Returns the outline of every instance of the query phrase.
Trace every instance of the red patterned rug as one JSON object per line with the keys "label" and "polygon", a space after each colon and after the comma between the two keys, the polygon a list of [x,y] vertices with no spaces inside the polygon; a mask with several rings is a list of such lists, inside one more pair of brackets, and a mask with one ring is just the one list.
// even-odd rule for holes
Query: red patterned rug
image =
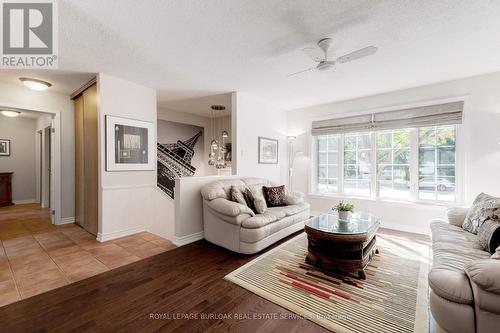
{"label": "red patterned rug", "polygon": [[326,328],[335,332],[371,332],[375,333],[388,332],[428,332],[428,310],[427,281],[429,249],[427,243],[411,241],[401,237],[382,235],[377,235],[377,242],[380,253],[376,255],[366,269],[367,280],[340,275],[319,269],[305,263],[304,259],[307,253],[307,239],[304,233],[266,253],[227,275],[226,279],[258,295]]}

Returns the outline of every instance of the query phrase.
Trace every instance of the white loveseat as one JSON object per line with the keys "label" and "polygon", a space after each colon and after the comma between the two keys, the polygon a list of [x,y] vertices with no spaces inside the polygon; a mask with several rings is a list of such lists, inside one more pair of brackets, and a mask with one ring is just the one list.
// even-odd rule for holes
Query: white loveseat
{"label": "white loveseat", "polygon": [[204,186],[201,191],[203,199],[203,218],[205,239],[213,243],[238,253],[251,254],[258,252],[279,240],[297,231],[303,229],[305,220],[310,217],[309,204],[303,201],[303,196],[298,193],[288,194],[286,198],[287,205],[279,207],[269,207],[263,214],[256,214],[247,206],[229,200],[229,193],[231,186],[242,187],[248,187],[254,196],[263,196],[262,186],[274,186],[270,181],[258,178],[243,178],[236,179],[219,180]]}

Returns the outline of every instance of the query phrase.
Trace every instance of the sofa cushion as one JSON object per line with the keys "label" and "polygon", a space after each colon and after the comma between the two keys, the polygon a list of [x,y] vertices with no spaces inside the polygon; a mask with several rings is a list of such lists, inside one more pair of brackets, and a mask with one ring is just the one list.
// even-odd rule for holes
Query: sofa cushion
{"label": "sofa cushion", "polygon": [[258,214],[253,217],[247,219],[242,223],[242,227],[247,228],[259,228],[264,226],[268,224],[282,219],[286,217],[296,215],[309,209],[309,204],[303,203],[304,204],[290,206],[276,207],[268,208],[264,214]]}
{"label": "sofa cushion", "polygon": [[295,205],[299,204],[304,203],[304,199],[303,195],[295,193],[289,193],[285,195],[285,204],[288,205]]}
{"label": "sofa cushion", "polygon": [[275,212],[282,212],[287,216],[295,215],[296,214],[306,210],[310,208],[310,205],[307,203],[301,203],[301,204],[285,206],[268,208],[268,211]]}
{"label": "sofa cushion", "polygon": [[444,221],[440,220],[433,220],[430,225],[431,229],[433,260],[432,268],[429,274],[429,285],[436,294],[450,301],[458,303],[469,304],[473,304],[473,293],[467,276],[464,269],[469,262],[479,259],[488,258],[489,254],[482,249],[479,243],[478,236],[467,232],[459,227],[451,225]]}
{"label": "sofa cushion", "polygon": [[478,228],[478,238],[480,243],[484,250],[490,252],[488,253],[493,254],[498,246],[500,246],[500,223],[497,221],[491,220],[487,220]]}
{"label": "sofa cushion", "polygon": [[497,198],[484,193],[480,193],[475,199],[468,213],[462,226],[464,230],[468,231],[474,234],[477,234],[478,230],[482,223],[488,219],[499,219],[500,213],[500,198]]}
{"label": "sofa cushion", "polygon": [[210,201],[219,198],[229,199],[229,191],[231,186],[244,187],[245,183],[238,179],[229,179],[225,180],[221,180],[210,183],[202,187],[201,192],[203,198]]}
{"label": "sofa cushion", "polygon": [[258,214],[252,217],[247,219],[242,223],[242,227],[254,229],[252,228],[259,228],[265,226],[270,223],[274,222],[285,217],[285,213],[281,212],[272,212],[268,210],[266,212],[262,214]]}
{"label": "sofa cushion", "polygon": [[452,225],[462,227],[463,224],[468,213],[469,209],[468,207],[451,207],[453,208],[448,208],[446,212],[447,214],[448,222]]}
{"label": "sofa cushion", "polygon": [[248,177],[250,178],[245,178],[241,179],[247,186],[258,185],[270,185],[271,183],[270,181],[262,178]]}
{"label": "sofa cushion", "polygon": [[267,224],[262,227],[256,228],[248,228],[244,227],[243,223],[244,223],[251,219],[245,220],[242,224],[242,226],[240,229],[240,241],[247,243],[254,243],[259,241],[275,233],[296,223],[301,223],[309,217],[309,210],[307,210],[291,216],[288,216],[273,222]]}

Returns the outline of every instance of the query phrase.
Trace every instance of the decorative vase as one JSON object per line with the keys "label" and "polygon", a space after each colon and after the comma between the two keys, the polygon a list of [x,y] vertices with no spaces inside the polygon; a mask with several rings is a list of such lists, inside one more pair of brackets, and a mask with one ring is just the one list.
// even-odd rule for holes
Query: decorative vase
{"label": "decorative vase", "polygon": [[348,211],[340,211],[338,212],[339,216],[339,220],[347,221],[349,217],[349,213],[351,212]]}

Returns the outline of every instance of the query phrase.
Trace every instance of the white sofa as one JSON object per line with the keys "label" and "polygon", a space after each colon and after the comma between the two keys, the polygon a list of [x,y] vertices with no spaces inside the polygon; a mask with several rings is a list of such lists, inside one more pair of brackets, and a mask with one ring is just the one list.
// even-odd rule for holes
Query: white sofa
{"label": "white sofa", "polygon": [[430,308],[435,321],[442,330],[452,333],[487,333],[500,331],[500,259],[491,259],[491,254],[483,250],[479,242],[479,237],[462,229],[462,225],[468,210],[464,208],[450,208],[448,212],[448,221],[440,220],[433,220],[430,225],[431,229],[433,259],[432,268],[429,273],[430,301]]}
{"label": "white sofa", "polygon": [[309,204],[303,201],[303,195],[297,193],[287,194],[287,205],[280,207],[269,207],[263,214],[255,214],[249,207],[236,202],[230,201],[228,196],[231,186],[248,187],[254,196],[262,196],[262,186],[274,186],[270,181],[258,178],[243,178],[236,179],[219,180],[204,186],[201,191],[203,199],[203,212],[204,234],[206,240],[235,252],[246,254],[252,254],[258,252],[279,240],[297,231],[303,229],[305,220],[310,217]]}

